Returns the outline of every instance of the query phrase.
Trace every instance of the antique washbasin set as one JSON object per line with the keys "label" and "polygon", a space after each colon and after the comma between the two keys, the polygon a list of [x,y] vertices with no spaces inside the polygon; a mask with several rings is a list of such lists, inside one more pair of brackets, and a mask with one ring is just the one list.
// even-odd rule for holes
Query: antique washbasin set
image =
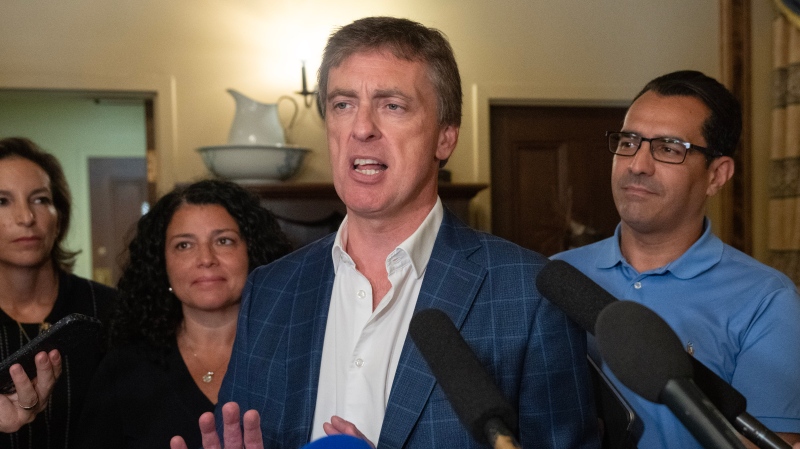
{"label": "antique washbasin set", "polygon": [[[298,106],[295,100],[288,96],[281,96],[276,103],[263,103],[252,99],[233,89],[227,89],[236,102],[236,111],[229,134],[227,144],[201,147],[197,149],[207,167],[215,176],[244,184],[252,184],[284,181],[297,173],[305,156],[309,153],[309,149],[287,144],[286,139],[286,130],[291,129],[298,114]],[[285,100],[294,106],[292,117],[285,130],[278,113],[278,105]]]}

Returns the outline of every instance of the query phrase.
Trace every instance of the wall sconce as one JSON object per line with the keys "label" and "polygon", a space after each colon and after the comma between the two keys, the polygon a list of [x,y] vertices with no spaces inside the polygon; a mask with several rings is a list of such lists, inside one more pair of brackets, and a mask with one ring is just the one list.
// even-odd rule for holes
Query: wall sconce
{"label": "wall sconce", "polygon": [[308,88],[306,73],[305,61],[303,59],[301,68],[302,80],[302,90],[295,93],[303,96],[304,100],[304,103],[307,108],[310,108],[312,104],[317,99],[317,110],[320,116],[324,118],[323,114],[322,109],[318,101],[318,90],[309,91]]}

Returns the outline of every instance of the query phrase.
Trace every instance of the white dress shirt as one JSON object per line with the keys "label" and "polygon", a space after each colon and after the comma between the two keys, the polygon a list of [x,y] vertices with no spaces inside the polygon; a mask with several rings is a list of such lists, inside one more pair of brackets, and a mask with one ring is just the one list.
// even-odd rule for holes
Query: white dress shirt
{"label": "white dress shirt", "polygon": [[332,251],[335,276],[326,327],[311,440],[326,436],[321,425],[335,415],[353,423],[373,443],[377,445],[396,370],[426,269],[443,216],[442,202],[438,198],[436,204],[416,231],[387,256],[385,263],[391,288],[372,311],[373,298],[370,283],[357,269],[353,260],[345,251],[348,236],[346,216],[338,231]]}

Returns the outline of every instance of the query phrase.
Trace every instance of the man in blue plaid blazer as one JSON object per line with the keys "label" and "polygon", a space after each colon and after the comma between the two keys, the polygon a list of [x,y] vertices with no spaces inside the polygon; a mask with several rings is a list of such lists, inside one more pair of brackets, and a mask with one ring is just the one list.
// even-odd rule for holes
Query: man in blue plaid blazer
{"label": "man in blue plaid blazer", "polygon": [[200,419],[206,449],[220,448],[219,434],[228,448],[296,448],[327,434],[345,433],[363,438],[380,448],[482,448],[462,424],[413,342],[406,335],[412,312],[433,307],[445,311],[519,415],[517,440],[526,448],[588,448],[597,446],[596,423],[588,377],[584,334],[535,289],[535,276],[547,259],[502,239],[470,229],[442,206],[437,193],[437,173],[456,147],[461,117],[460,77],[450,45],[440,32],[404,19],[376,17],[359,20],[337,31],[329,40],[319,73],[320,100],[325,116],[334,184],[348,214],[338,232],[252,273],[245,288],[232,356],[219,396],[216,420],[209,414]]}

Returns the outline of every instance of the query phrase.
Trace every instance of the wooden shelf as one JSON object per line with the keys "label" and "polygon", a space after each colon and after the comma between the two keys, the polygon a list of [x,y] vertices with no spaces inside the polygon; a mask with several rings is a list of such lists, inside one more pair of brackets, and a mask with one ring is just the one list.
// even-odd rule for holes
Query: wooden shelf
{"label": "wooden shelf", "polygon": [[[298,248],[336,230],[346,213],[345,207],[337,195],[332,183],[289,183],[278,183],[250,184],[243,186],[258,195],[262,200],[262,204],[273,212],[277,217],[283,230]],[[439,183],[439,194],[444,204],[463,221],[469,223],[469,202],[477,193],[486,188],[487,184],[469,183],[465,184]]]}
{"label": "wooden shelf", "polygon": [[[302,198],[325,199],[338,199],[335,189],[332,183],[293,183],[278,183],[248,184],[245,187],[266,199],[289,199]],[[487,184],[469,183],[458,184],[446,183],[441,183],[439,186],[439,194],[443,200],[456,199],[471,199],[479,192],[487,187]]]}

